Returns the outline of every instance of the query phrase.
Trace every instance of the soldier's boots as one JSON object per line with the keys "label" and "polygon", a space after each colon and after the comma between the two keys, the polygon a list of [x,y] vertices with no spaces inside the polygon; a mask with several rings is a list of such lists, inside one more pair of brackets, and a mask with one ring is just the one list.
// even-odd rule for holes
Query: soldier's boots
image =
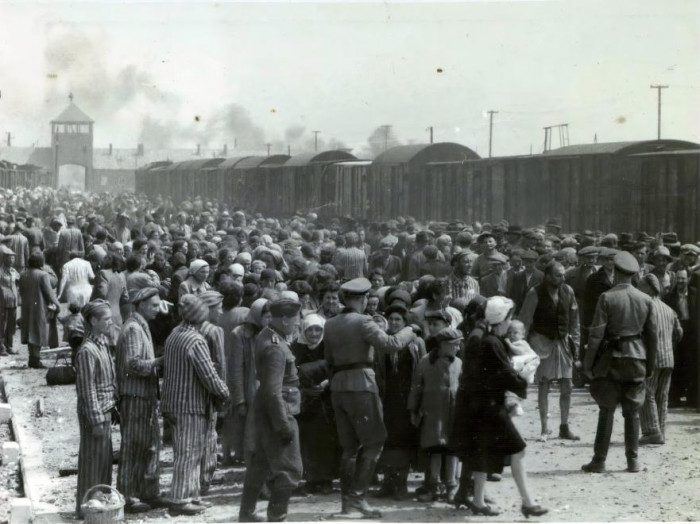
{"label": "soldier's boots", "polygon": [[594,458],[590,463],[583,465],[581,469],[585,472],[590,473],[602,473],[606,471],[605,465],[605,461],[600,461],[602,460]]}
{"label": "soldier's boots", "polygon": [[561,424],[559,432],[559,439],[564,439],[569,440],[576,441],[580,440],[580,437],[572,433],[568,425],[569,424]]}
{"label": "soldier's boots", "polygon": [[294,488],[284,488],[282,489],[276,489],[271,492],[270,500],[268,505],[267,512],[268,522],[281,522],[286,520],[287,516],[289,502]]}

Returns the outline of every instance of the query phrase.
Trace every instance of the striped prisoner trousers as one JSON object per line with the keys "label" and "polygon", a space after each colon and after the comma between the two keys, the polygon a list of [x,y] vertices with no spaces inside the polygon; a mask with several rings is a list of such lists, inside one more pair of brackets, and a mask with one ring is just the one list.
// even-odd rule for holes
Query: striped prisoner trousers
{"label": "striped prisoner trousers", "polygon": [[121,438],[120,459],[117,480],[117,488],[125,498],[136,498],[142,500],[148,500],[158,497],[160,493],[159,479],[160,471],[159,467],[160,433],[157,404],[156,399],[149,399],[133,396],[123,396],[120,400],[121,426]]}
{"label": "striped prisoner trousers", "polygon": [[641,430],[644,435],[659,434],[665,439],[665,430],[667,414],[669,393],[673,368],[655,368],[651,376],[645,380],[645,384],[646,392],[645,401],[640,411]]}
{"label": "striped prisoner trousers", "polygon": [[112,460],[111,420],[101,423],[104,435],[93,436],[92,427],[84,415],[78,414],[80,433],[76,506],[76,514],[81,514],[80,508],[84,494],[92,487],[99,484],[112,485]]}
{"label": "striped prisoner trousers", "polygon": [[217,414],[215,411],[209,418],[207,422],[207,427],[205,441],[205,447],[204,454],[202,458],[200,480],[202,488],[210,486],[217,466],[217,434],[216,430]]}
{"label": "striped prisoner trousers", "polygon": [[172,424],[173,453],[174,455],[171,497],[172,502],[176,504],[184,504],[199,499],[200,483],[200,471],[205,449],[208,426],[209,422],[206,416],[202,414],[182,414],[170,414],[169,418]]}

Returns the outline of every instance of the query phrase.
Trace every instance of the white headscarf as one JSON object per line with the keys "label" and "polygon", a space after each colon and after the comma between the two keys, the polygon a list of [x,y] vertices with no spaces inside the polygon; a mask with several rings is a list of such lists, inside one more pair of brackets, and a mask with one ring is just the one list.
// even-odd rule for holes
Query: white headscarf
{"label": "white headscarf", "polygon": [[299,343],[307,345],[311,350],[318,346],[323,339],[323,333],[318,343],[312,347],[307,340],[305,334],[306,330],[311,327],[316,326],[321,327],[321,329],[324,329],[325,319],[319,315],[315,313],[311,313],[303,318],[300,332],[298,340]]}

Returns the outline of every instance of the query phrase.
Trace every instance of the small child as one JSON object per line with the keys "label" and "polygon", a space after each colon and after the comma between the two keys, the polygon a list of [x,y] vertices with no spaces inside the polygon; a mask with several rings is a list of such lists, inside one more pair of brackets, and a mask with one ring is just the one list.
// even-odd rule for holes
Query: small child
{"label": "small child", "polygon": [[[523,323],[518,320],[511,320],[507,334],[506,342],[508,346],[510,359],[514,369],[526,379],[529,385],[533,383],[536,370],[540,363],[540,359],[525,339],[525,328]],[[510,416],[522,416],[524,412],[518,397],[514,393],[508,392],[506,395],[505,404]]]}
{"label": "small child", "polygon": [[69,314],[57,317],[63,326],[63,340],[69,344],[71,348],[71,361],[74,366],[75,357],[84,337],[85,332],[84,325],[84,318],[81,313],[81,306],[76,302],[69,303]]}

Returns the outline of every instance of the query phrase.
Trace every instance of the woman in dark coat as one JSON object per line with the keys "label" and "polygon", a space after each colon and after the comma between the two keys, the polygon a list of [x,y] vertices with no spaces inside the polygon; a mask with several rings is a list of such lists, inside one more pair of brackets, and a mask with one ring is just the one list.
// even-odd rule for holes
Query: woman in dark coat
{"label": "woman in dark coat", "polygon": [[504,407],[505,391],[511,391],[524,398],[526,394],[527,381],[515,372],[510,363],[503,337],[507,331],[515,303],[504,297],[496,296],[489,299],[486,305],[484,320],[488,326],[478,346],[469,347],[465,355],[464,374],[465,397],[458,414],[462,419],[453,436],[453,444],[461,454],[469,469],[473,471],[474,483],[474,500],[465,502],[475,514],[487,516],[499,515],[498,511],[486,504],[484,491],[487,475],[491,473],[500,473],[510,460],[513,477],[522,498],[522,513],[526,516],[543,515],[547,510],[535,504],[528,491],[524,459],[526,445]]}
{"label": "woman in dark coat", "polygon": [[[403,349],[393,353],[380,352],[377,361],[377,379],[383,406],[384,422],[388,433],[380,463],[384,471],[384,482],[377,496],[392,496],[398,500],[407,497],[407,479],[411,463],[415,462],[415,457],[420,445],[420,431],[413,425],[408,403],[414,372],[420,360],[425,354],[425,347],[422,339],[417,338]],[[402,305],[392,305],[384,312],[389,324],[388,333],[393,334],[406,327],[409,313],[407,308]]]}
{"label": "woman in dark coat", "polygon": [[307,492],[329,494],[333,491],[332,487],[333,479],[339,476],[340,452],[328,385],[330,374],[324,357],[323,330],[325,319],[318,314],[309,314],[303,319],[299,338],[292,347],[299,373],[302,396],[301,414],[297,417],[299,425],[302,461],[306,483],[305,488]]}

